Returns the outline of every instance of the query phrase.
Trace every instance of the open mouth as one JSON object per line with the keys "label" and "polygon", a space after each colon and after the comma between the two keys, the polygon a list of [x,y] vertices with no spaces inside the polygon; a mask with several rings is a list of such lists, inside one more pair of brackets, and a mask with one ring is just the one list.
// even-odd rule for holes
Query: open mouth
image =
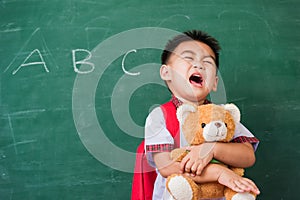
{"label": "open mouth", "polygon": [[189,79],[189,82],[193,85],[195,85],[199,87],[202,87],[203,82],[203,78],[202,78],[201,74],[195,73],[197,74],[192,74]]}

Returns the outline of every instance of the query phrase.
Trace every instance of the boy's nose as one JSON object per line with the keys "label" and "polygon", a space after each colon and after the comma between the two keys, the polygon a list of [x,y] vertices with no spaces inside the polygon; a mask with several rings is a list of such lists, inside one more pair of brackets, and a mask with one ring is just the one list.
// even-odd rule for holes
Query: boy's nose
{"label": "boy's nose", "polygon": [[193,63],[193,67],[195,68],[204,69],[204,68],[201,64],[197,63]]}

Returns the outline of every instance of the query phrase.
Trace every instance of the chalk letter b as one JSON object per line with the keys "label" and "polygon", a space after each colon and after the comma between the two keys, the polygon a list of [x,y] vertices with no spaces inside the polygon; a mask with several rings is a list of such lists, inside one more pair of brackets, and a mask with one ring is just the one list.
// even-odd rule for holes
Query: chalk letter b
{"label": "chalk letter b", "polygon": [[[95,66],[93,63],[87,61],[91,58],[92,55],[91,52],[87,51],[89,50],[81,49],[74,49],[76,50],[72,50],[73,66],[75,72],[81,74],[86,74],[92,72],[94,70]],[[87,53],[88,55],[85,59],[78,61],[76,61],[76,52],[80,52],[78,51],[82,51]],[[77,68],[78,63],[80,65],[89,65],[90,67],[90,69],[85,71],[83,71]]]}

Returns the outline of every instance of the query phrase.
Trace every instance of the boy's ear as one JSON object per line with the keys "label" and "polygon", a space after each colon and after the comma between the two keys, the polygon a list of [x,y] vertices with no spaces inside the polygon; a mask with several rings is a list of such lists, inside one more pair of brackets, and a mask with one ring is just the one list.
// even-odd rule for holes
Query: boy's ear
{"label": "boy's ear", "polygon": [[167,81],[171,79],[170,73],[171,75],[170,67],[167,65],[163,64],[160,69],[160,75],[162,80]]}
{"label": "boy's ear", "polygon": [[215,82],[212,89],[215,93],[217,91],[218,81],[219,79],[217,75],[215,78]]}

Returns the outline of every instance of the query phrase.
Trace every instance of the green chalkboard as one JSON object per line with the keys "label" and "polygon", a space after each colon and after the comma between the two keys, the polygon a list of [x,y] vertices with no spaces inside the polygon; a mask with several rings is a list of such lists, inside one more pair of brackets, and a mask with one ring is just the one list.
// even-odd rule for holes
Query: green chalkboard
{"label": "green chalkboard", "polygon": [[170,95],[158,75],[161,51],[167,40],[177,33],[190,29],[203,29],[220,40],[222,48],[220,60],[220,79],[218,92],[211,94],[210,98],[217,103],[232,102],[238,105],[242,113],[242,121],[261,141],[257,153],[257,162],[252,168],[248,169],[246,175],[255,181],[262,191],[258,199],[268,200],[279,199],[297,199],[300,159],[299,134],[300,95],[299,91],[300,79],[300,46],[299,1],[294,0],[216,1],[177,0],[129,1],[66,0],[36,1],[0,1],[0,199],[73,199],[130,199],[131,183],[135,150],[143,136],[144,120],[151,109],[169,99]]}

